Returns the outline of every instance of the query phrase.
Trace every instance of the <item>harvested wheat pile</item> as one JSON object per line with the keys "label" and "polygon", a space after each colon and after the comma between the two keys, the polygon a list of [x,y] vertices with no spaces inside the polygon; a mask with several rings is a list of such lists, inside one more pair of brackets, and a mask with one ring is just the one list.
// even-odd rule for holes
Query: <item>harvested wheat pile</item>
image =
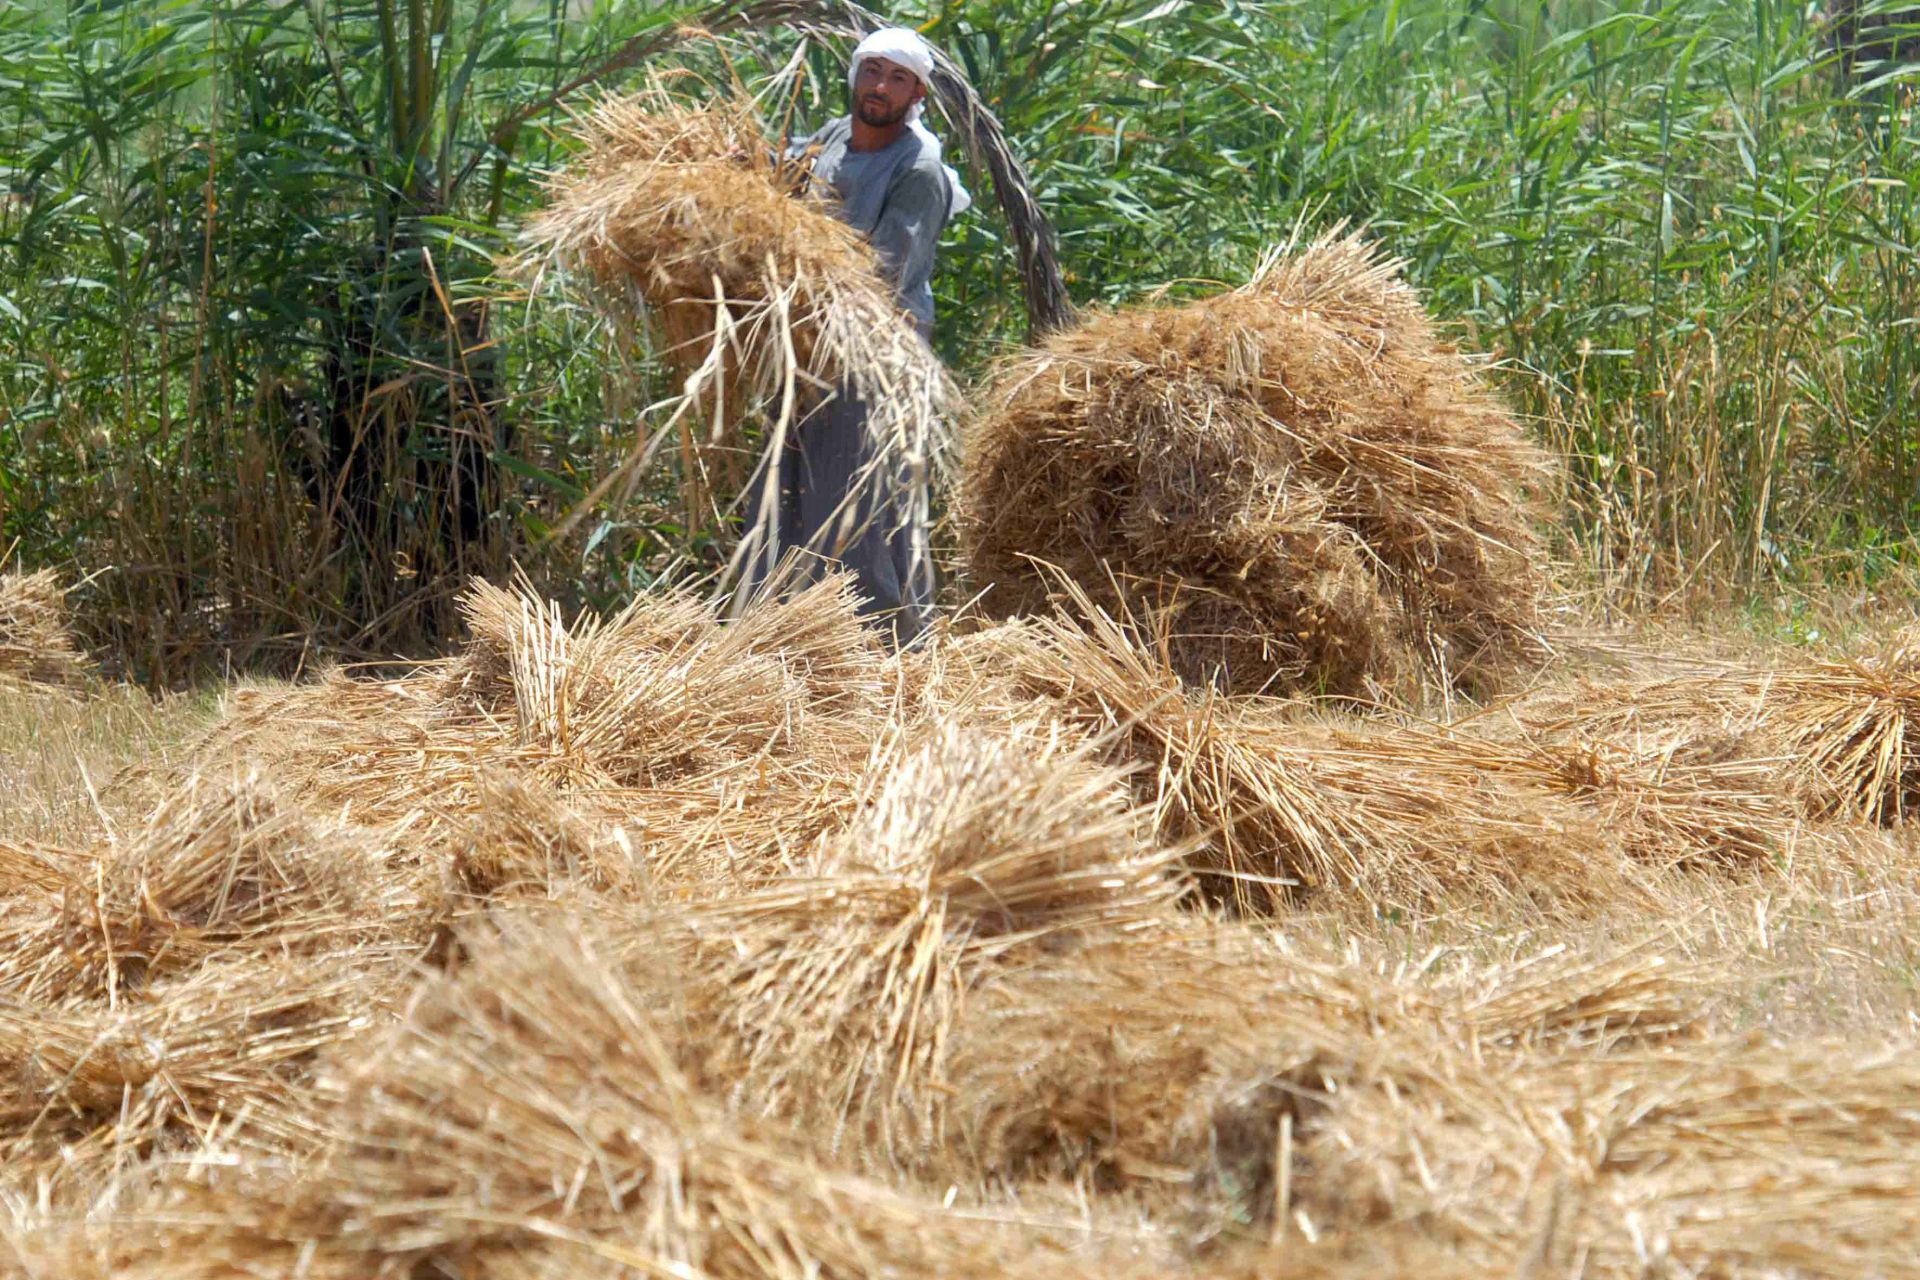
{"label": "harvested wheat pile", "polygon": [[1569,799],[1590,824],[1610,832],[1624,855],[1647,867],[1750,871],[1791,855],[1805,834],[1805,821],[1792,794],[1783,761],[1721,750],[1711,741],[1589,737],[1569,743],[1534,743],[1516,750],[1448,729],[1371,726],[1331,731],[1326,744],[1332,751],[1447,788],[1449,803],[1459,791],[1493,779],[1550,803]]}
{"label": "harvested wheat pile", "polygon": [[[1098,766],[1068,740],[1010,741],[950,724],[883,751],[856,820],[823,842],[811,865],[781,883],[703,906],[687,920],[691,936],[708,940],[684,950],[686,973],[675,980],[690,1010],[698,1003],[714,1027],[700,1068],[709,1086],[749,1097],[758,1112],[801,1125],[842,1156],[882,1168],[914,1163],[937,1129],[941,1050],[981,976],[1083,938],[1164,927],[1183,888],[1175,852],[1142,843],[1146,817],[1130,804],[1118,771]],[[634,942],[650,954],[662,950],[662,928],[649,921]]]}
{"label": "harvested wheat pile", "polygon": [[583,616],[570,628],[529,589],[511,593],[477,582],[461,600],[471,636],[465,659],[447,671],[447,704],[468,727],[506,731],[513,746],[558,780],[621,787],[663,786],[731,761],[841,752],[863,763],[882,684],[883,655],[872,631],[861,626],[846,577],[832,577],[787,600],[770,601],[734,625],[722,625],[707,604],[676,592],[640,598],[612,619]]}
{"label": "harvested wheat pile", "polygon": [[1914,1103],[1920,1085],[1907,1048],[1817,1042],[1785,1049],[1741,1038],[1656,1053],[1637,1052],[1552,1062],[1453,1059],[1416,1065],[1428,1083],[1408,1085],[1408,1062],[1380,1059],[1328,1097],[1313,1134],[1298,1148],[1302,1210],[1323,1224],[1417,1222],[1426,1235],[1493,1262],[1525,1247],[1546,1274],[1644,1275],[1656,1265],[1673,1273],[1735,1277],[1913,1275],[1911,1224],[1920,1208],[1920,1163]]}
{"label": "harvested wheat pile", "polygon": [[61,686],[82,684],[91,666],[71,635],[64,590],[56,573],[51,570],[0,575],[0,680]]}
{"label": "harvested wheat pile", "polygon": [[[110,1273],[176,1276],[253,1273],[340,1276],[385,1274],[556,1275],[759,1277],[922,1275],[1039,1277],[1087,1267],[1104,1274],[1096,1233],[1064,1220],[1049,1230],[946,1212],[936,1198],[885,1186],[818,1164],[783,1130],[740,1120],[695,1086],[680,1064],[701,1052],[659,987],[634,983],[588,919],[476,921],[455,975],[425,979],[402,1020],[339,1057],[321,1091],[332,1103],[333,1146],[300,1176],[265,1179],[232,1193],[201,1193],[69,1248]],[[155,1226],[177,1261],[167,1264],[146,1237]]]}
{"label": "harvested wheat pile", "polygon": [[362,1033],[376,1012],[400,995],[408,950],[370,945],[321,957],[228,956],[208,961],[190,974],[113,1002],[82,997],[41,1002],[0,997],[0,1189],[85,1202],[144,1161],[184,1160],[205,1153],[272,1161],[313,1150],[328,1133],[320,1099],[313,1094],[313,1070],[323,1049]]}
{"label": "harvested wheat pile", "polygon": [[1549,687],[1476,719],[1468,731],[1490,738],[1520,738],[1547,751],[1578,753],[1597,743],[1603,753],[1655,756],[1762,780],[1813,821],[1855,820],[1894,826],[1912,815],[1920,801],[1920,634],[1908,630],[1844,659],[1806,659],[1765,667],[1725,667],[1643,681]]}
{"label": "harvested wheat pile", "polygon": [[1758,673],[1746,682],[1767,732],[1823,784],[1815,810],[1822,816],[1849,815],[1884,824],[1898,823],[1920,811],[1920,634],[1908,632],[1875,650],[1843,661],[1810,663],[1776,673]]}
{"label": "harvested wheat pile", "polygon": [[[465,652],[400,678],[250,692],[205,740],[163,806],[83,847],[0,840],[0,1178],[18,1274],[568,1277],[1146,1276],[1707,1275],[1734,1277],[1900,1274],[1919,1180],[1910,1037],[1871,1057],[1832,1040],[1782,1049],[1749,1036],[1757,1017],[1838,1026],[1837,1002],[1886,1022],[1910,1016],[1911,843],[1861,825],[1866,803],[1817,809],[1796,779],[1818,774],[1832,796],[1904,794],[1903,659],[1718,675],[1625,704],[1548,690],[1456,723],[1426,724],[1185,684],[1163,651],[1082,593],[1079,615],[1004,622],[885,655],[834,582],[724,622],[687,595],[647,596],[615,616],[567,618],[527,586],[471,589]],[[1800,833],[1872,836],[1880,870],[1792,855]]]}
{"label": "harvested wheat pile", "polygon": [[455,844],[451,870],[458,891],[482,900],[518,895],[557,896],[579,887],[641,904],[651,897],[650,875],[643,859],[644,830],[575,809],[535,779],[504,774],[484,780],[473,802],[474,813],[464,839]]}
{"label": "harvested wheat pile", "polygon": [[33,1000],[82,996],[114,999],[166,975],[191,969],[222,953],[313,954],[426,935],[435,895],[415,870],[394,866],[389,850],[365,847],[368,833],[350,834],[287,803],[257,777],[227,781],[194,779],[147,817],[144,829],[114,845],[63,858],[57,897],[47,892],[42,910],[22,912],[9,921],[7,954],[0,961],[0,992]]}
{"label": "harvested wheat pile", "polygon": [[[658,324],[667,357],[685,376],[686,397],[674,417],[632,460],[636,466],[678,429],[687,485],[712,472],[725,490],[746,479],[739,426],[747,409],[764,409],[767,448],[778,449],[825,388],[843,386],[870,405],[871,474],[903,476],[924,504],[934,463],[946,451],[944,417],[954,395],[938,359],[903,319],[869,245],[820,200],[794,197],[798,173],[776,162],[767,129],[750,101],[717,97],[690,108],[659,87],[639,95],[602,102],[579,123],[580,161],[555,181],[551,204],[530,223],[526,236],[534,254],[585,270],[618,314],[651,316]],[[707,444],[698,444],[684,417],[697,409],[713,423]]]}
{"label": "harvested wheat pile", "polygon": [[997,695],[1015,717],[1047,715],[1076,728],[1116,763],[1130,766],[1136,797],[1153,818],[1160,841],[1189,850],[1187,860],[1213,895],[1244,910],[1283,911],[1308,901],[1363,900],[1404,912],[1453,897],[1522,898],[1541,908],[1594,909],[1655,901],[1640,862],[1684,862],[1686,850],[1637,861],[1622,844],[1633,828],[1603,823],[1602,810],[1555,784],[1552,770],[1510,753],[1453,749],[1427,735],[1380,730],[1341,733],[1277,700],[1229,698],[1181,682],[1164,652],[1152,649],[1083,596],[1085,628],[1047,617],[961,637],[950,660],[1011,684],[1029,699],[1024,708],[1005,691]]}
{"label": "harvested wheat pile", "polygon": [[[1542,1059],[1674,1040],[1697,1020],[1685,978],[1653,952],[1624,953],[1600,961],[1553,954],[1445,975],[1372,973],[1337,952],[1255,931],[1217,928],[1129,941],[1110,940],[991,976],[973,992],[968,1017],[945,1048],[947,1176],[1058,1177],[1129,1190],[1211,1233],[1237,1218],[1269,1227],[1287,1192],[1274,1181],[1277,1145],[1311,1133],[1323,1099],[1359,1064],[1390,1047],[1410,1063],[1472,1057]],[[1410,1066],[1398,1078],[1409,1087],[1422,1077]]]}
{"label": "harvested wheat pile", "polygon": [[658,877],[751,880],[793,860],[821,832],[842,821],[885,718],[885,658],[872,631],[861,626],[846,578],[833,576],[785,600],[767,601],[732,624],[723,624],[706,603],[676,592],[641,598],[613,618],[581,617],[569,627],[528,589],[510,593],[478,583],[463,600],[472,636],[466,656],[444,672],[440,705],[444,728],[471,743],[498,743],[518,766],[644,829],[649,861]]}
{"label": "harvested wheat pile", "polygon": [[1551,465],[1460,357],[1441,344],[1397,266],[1357,239],[1328,235],[1303,248],[1273,252],[1243,288],[1197,302],[1109,312],[1011,359],[997,371],[966,437],[956,520],[967,570],[993,616],[1038,613],[1062,601],[1052,566],[1113,614],[1156,618],[1181,676],[1243,692],[1302,690],[1360,696],[1395,687],[1423,671],[1447,685],[1480,686],[1504,665],[1532,653],[1547,568],[1530,519]]}
{"label": "harvested wheat pile", "polygon": [[86,849],[36,849],[0,899],[0,1151],[7,1192],[36,1187],[43,1200],[86,1202],[147,1162],[202,1159],[211,1151],[277,1159],[316,1144],[325,1131],[314,1117],[310,1072],[322,1048],[365,1027],[430,941],[440,913],[439,873],[398,856],[384,834],[349,827],[299,809],[258,777],[189,778],[136,827]]}
{"label": "harvested wheat pile", "polygon": [[[680,592],[645,594],[611,618],[585,614],[569,623],[525,584],[511,591],[476,582],[461,600],[471,637],[461,656],[401,679],[376,682],[334,676],[301,688],[244,692],[196,752],[203,768],[248,761],[272,773],[280,787],[314,809],[345,812],[361,825],[406,823],[412,847],[443,853],[463,848],[470,889],[524,880],[534,863],[486,868],[487,854],[472,854],[473,832],[492,823],[503,783],[538,805],[544,796],[591,823],[624,828],[653,880],[751,882],[798,858],[820,834],[846,820],[872,749],[888,720],[897,666],[860,622],[845,578],[832,577],[724,624],[709,604]],[[620,852],[593,874],[624,876]]]}

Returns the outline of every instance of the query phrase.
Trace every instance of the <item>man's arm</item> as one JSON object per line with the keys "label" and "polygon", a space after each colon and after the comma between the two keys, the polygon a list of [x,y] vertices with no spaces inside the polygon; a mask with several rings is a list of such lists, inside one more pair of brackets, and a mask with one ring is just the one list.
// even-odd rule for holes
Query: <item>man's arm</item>
{"label": "man's arm", "polygon": [[903,303],[911,300],[918,289],[930,282],[938,238],[946,223],[950,196],[945,175],[938,167],[915,167],[899,175],[889,190],[886,203],[870,237],[887,273]]}

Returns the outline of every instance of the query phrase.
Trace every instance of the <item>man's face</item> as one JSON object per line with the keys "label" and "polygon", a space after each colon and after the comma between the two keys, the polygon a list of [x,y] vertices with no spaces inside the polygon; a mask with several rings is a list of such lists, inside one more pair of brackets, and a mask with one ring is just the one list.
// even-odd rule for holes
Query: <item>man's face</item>
{"label": "man's face", "polygon": [[862,60],[854,81],[854,110],[862,123],[875,128],[888,128],[903,121],[910,109],[925,96],[925,87],[913,71],[884,57],[869,57]]}

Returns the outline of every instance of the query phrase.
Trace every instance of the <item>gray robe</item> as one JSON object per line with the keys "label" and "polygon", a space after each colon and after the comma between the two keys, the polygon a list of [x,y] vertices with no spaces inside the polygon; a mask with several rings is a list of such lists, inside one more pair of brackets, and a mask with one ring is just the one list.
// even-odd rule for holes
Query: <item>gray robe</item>
{"label": "gray robe", "polygon": [[851,152],[851,118],[841,117],[790,148],[789,155],[796,158],[817,147],[812,173],[816,187],[823,185],[839,199],[842,219],[870,239],[903,307],[913,314],[924,338],[931,336],[933,313],[931,282],[937,240],[949,219],[953,195],[942,161],[938,142],[924,129],[909,127],[890,146],[874,152]]}
{"label": "gray robe", "polygon": [[[887,626],[896,645],[910,642],[931,620],[933,582],[927,553],[927,511],[904,475],[879,475],[859,485],[861,502],[847,502],[848,491],[873,463],[864,404],[844,385],[797,424],[778,459],[764,459],[749,488],[748,529],[764,524],[773,530],[777,544],[771,556],[761,547],[749,558],[742,589],[749,592],[766,583],[768,564],[797,552],[794,586],[840,567],[852,572],[864,613]],[[817,147],[812,180],[837,196],[842,218],[871,239],[902,307],[912,315],[923,340],[931,335],[934,308],[930,283],[937,240],[948,219],[953,194],[936,143],[926,131],[909,127],[895,142],[877,152],[850,152],[851,120],[843,116],[792,147],[793,156]],[[776,464],[773,520],[766,520],[766,465]]]}

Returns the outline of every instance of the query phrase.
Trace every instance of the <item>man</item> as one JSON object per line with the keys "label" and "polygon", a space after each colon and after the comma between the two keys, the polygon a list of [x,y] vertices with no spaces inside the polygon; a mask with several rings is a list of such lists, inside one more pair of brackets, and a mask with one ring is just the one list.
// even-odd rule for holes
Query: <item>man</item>
{"label": "man", "polygon": [[[849,68],[852,111],[789,148],[792,159],[811,156],[813,189],[834,198],[843,219],[870,239],[908,323],[926,340],[932,333],[933,301],[930,284],[938,238],[948,221],[970,203],[955,174],[942,164],[939,141],[919,122],[933,68],[933,53],[916,32],[894,27],[872,33],[855,49]],[[777,511],[770,525],[780,552],[799,551],[798,573],[808,578],[838,566],[852,571],[867,614],[889,626],[895,645],[909,643],[931,619],[932,575],[927,549],[924,499],[902,475],[877,472],[863,403],[844,382],[829,400],[806,417],[777,461]],[[757,478],[750,487],[758,510],[765,484]],[[751,563],[768,564],[776,558],[764,549]]]}
{"label": "man", "polygon": [[901,302],[912,315],[923,337],[931,335],[933,311],[930,285],[937,239],[947,222],[971,204],[953,171],[942,164],[940,142],[920,123],[933,66],[932,51],[914,30],[888,27],[870,34],[854,51],[848,69],[853,111],[791,147],[794,158],[813,153],[812,176],[838,198],[844,219],[871,239]]}

